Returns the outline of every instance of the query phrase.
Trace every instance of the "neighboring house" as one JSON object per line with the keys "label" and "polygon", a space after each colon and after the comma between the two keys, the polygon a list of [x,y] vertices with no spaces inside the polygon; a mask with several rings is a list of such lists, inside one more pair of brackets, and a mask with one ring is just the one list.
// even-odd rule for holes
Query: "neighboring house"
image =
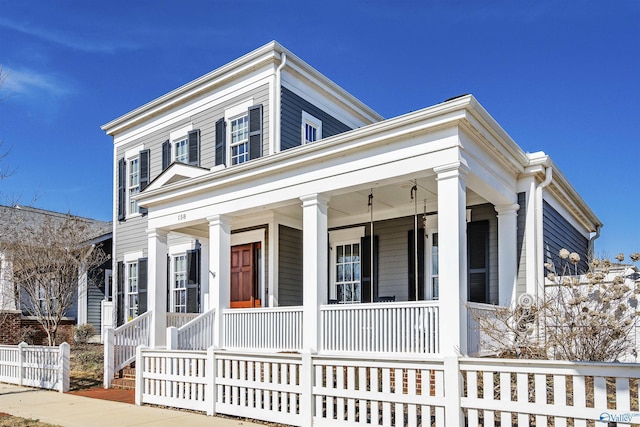
{"label": "neighboring house", "polygon": [[[101,329],[101,302],[109,296],[105,292],[110,288],[111,262],[110,258],[104,264],[90,271],[80,272],[77,295],[77,302],[65,312],[66,323],[80,325],[91,324],[98,333]],[[8,230],[7,235],[0,236],[4,240],[11,239],[15,231],[19,231],[26,227],[36,228],[47,221],[51,221],[55,224],[64,222],[68,218],[66,214],[25,206],[16,205],[14,206],[0,206],[0,221],[2,225],[2,230]],[[21,306],[25,303],[20,298],[20,284],[12,282],[11,275],[11,263],[4,253],[0,253],[0,310],[17,311],[28,316],[28,312]],[[100,245],[105,254],[110,255],[112,248],[112,223],[86,218],[78,218],[89,225],[92,236],[91,240],[87,241],[87,245]]]}
{"label": "neighboring house", "polygon": [[[432,349],[421,352],[442,355],[467,353],[467,302],[508,305],[523,293],[542,294],[547,256],[569,246],[586,260],[602,224],[548,156],[542,152],[526,153],[517,145],[471,94],[387,120],[276,42],[271,42],[102,126],[114,143],[114,294],[118,326],[145,314],[151,324],[148,344],[155,349],[167,345],[166,326],[179,325],[178,313],[214,313],[215,321],[208,334],[217,348],[246,348],[230,341],[254,327],[225,325],[227,313],[270,313],[285,307],[301,313],[297,321],[304,325],[301,343],[269,349],[327,352],[332,334],[348,334],[352,324],[339,317],[329,326],[329,311],[339,316],[363,306],[375,311],[379,301],[396,301],[389,309],[424,307],[436,316]],[[402,325],[386,322],[391,334],[401,333]]]}

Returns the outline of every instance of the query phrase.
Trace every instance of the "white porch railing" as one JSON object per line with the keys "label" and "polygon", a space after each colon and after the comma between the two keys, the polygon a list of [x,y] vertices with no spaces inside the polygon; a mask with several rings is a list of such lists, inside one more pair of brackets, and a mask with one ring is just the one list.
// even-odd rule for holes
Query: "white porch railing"
{"label": "white porch railing", "polygon": [[[167,347],[171,349],[175,348],[181,350],[205,350],[213,345],[215,329],[215,311],[213,309],[205,313],[200,314],[189,322],[174,331],[170,328],[170,333],[168,334]],[[175,332],[175,336],[171,335]]]}
{"label": "white porch railing", "polygon": [[14,346],[0,345],[0,381],[25,386],[56,390],[67,393],[70,385],[70,346],[65,342],[58,347],[36,346],[30,346],[24,343]]}
{"label": "white porch railing", "polygon": [[496,305],[468,302],[467,305],[468,310],[467,323],[467,353],[472,356],[486,356],[491,355],[490,345],[487,341],[489,338],[485,335],[483,335],[478,326],[477,318],[490,318],[495,316],[495,311],[501,307]]}
{"label": "white porch railing", "polygon": [[362,353],[366,352],[391,353],[439,354],[439,301],[412,302],[377,303],[357,304],[341,304],[321,306],[321,352],[332,353]]}
{"label": "white porch railing", "polygon": [[149,346],[150,342],[151,322],[151,316],[152,312],[149,311],[141,315],[115,329],[108,329],[104,343],[104,379],[105,387],[109,387],[115,373],[128,365],[135,360],[136,351],[136,347],[140,345]]}
{"label": "white porch railing", "polygon": [[231,349],[246,349],[264,351],[294,351],[302,349],[302,336],[303,332],[302,325],[303,312],[302,307],[278,307],[274,308],[228,309],[223,311],[224,331],[224,348]]}
{"label": "white porch railing", "polygon": [[197,313],[179,313],[167,312],[166,325],[168,327],[174,327],[179,328],[190,322],[201,314]]}

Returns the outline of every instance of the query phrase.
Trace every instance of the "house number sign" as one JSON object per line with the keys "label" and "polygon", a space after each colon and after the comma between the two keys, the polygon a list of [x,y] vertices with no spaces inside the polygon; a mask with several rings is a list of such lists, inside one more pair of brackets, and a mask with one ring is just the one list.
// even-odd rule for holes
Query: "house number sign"
{"label": "house number sign", "polygon": [[180,221],[185,221],[187,218],[187,214],[185,213],[181,213],[177,215],[177,220]]}

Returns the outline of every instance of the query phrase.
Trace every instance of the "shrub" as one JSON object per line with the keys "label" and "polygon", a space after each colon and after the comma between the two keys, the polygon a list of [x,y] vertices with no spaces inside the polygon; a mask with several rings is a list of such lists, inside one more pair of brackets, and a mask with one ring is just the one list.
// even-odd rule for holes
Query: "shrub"
{"label": "shrub", "polygon": [[91,337],[95,335],[95,331],[94,327],[90,324],[85,324],[74,327],[74,339],[75,343],[80,344],[86,344]]}

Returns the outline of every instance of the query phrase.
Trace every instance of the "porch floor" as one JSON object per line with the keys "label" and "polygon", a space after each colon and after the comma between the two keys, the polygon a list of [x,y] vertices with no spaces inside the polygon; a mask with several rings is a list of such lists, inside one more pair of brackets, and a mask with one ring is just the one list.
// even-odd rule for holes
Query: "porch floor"
{"label": "porch floor", "polygon": [[68,392],[68,394],[85,397],[118,402],[131,404],[135,404],[135,390],[128,390],[109,388],[111,389],[105,389],[101,387],[87,389]]}

